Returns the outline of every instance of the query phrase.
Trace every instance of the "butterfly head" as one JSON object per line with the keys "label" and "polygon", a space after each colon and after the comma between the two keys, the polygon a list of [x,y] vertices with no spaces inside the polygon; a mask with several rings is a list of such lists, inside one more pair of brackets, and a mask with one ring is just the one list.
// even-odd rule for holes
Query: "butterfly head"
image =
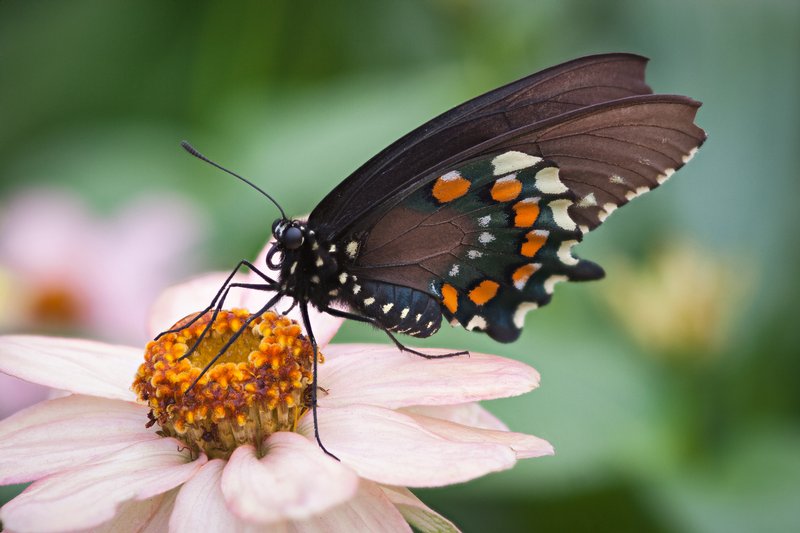
{"label": "butterfly head", "polygon": [[279,218],[274,221],[272,227],[272,234],[276,241],[278,247],[285,250],[295,250],[301,247],[305,240],[305,227],[298,221],[293,221],[283,218]]}

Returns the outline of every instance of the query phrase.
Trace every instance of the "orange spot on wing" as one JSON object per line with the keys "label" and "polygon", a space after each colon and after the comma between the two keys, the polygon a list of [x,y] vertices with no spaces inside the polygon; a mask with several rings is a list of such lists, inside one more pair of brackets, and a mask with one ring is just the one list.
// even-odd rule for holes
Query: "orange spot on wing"
{"label": "orange spot on wing", "polygon": [[458,294],[456,289],[452,286],[448,284],[444,284],[441,289],[442,295],[442,301],[446,308],[453,314],[455,314],[458,308]]}
{"label": "orange spot on wing", "polygon": [[451,172],[440,177],[435,181],[432,192],[435,199],[442,203],[446,203],[456,199],[466,194],[471,185],[470,181],[464,178],[458,173]]}
{"label": "orange spot on wing", "polygon": [[547,239],[547,235],[535,231],[531,231],[526,234],[526,241],[522,244],[520,252],[523,255],[527,257],[533,257],[545,243]]}
{"label": "orange spot on wing", "polygon": [[518,197],[522,189],[522,183],[518,180],[514,178],[503,178],[496,180],[491,190],[491,197],[498,202],[504,202],[513,200]]}
{"label": "orange spot on wing", "polygon": [[515,227],[532,227],[538,217],[540,212],[538,204],[534,201],[527,199],[516,203],[512,208],[515,214],[514,223]]}
{"label": "orange spot on wing", "polygon": [[489,301],[496,296],[499,287],[499,283],[489,280],[484,280],[476,287],[470,291],[469,296],[470,300],[474,302],[477,305],[482,305]]}
{"label": "orange spot on wing", "polygon": [[527,282],[531,276],[537,269],[534,264],[527,264],[518,268],[513,272],[512,276],[512,280],[514,284],[518,289],[522,290]]}

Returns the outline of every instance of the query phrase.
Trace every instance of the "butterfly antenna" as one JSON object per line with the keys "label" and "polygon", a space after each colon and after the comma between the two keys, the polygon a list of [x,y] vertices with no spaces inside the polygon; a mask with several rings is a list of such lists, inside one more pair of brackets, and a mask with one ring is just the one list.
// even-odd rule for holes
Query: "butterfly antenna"
{"label": "butterfly antenna", "polygon": [[180,144],[188,153],[201,160],[237,178],[256,190],[270,200],[279,210],[283,219],[287,219],[285,212],[275,199],[259,187],[247,179],[239,175],[211,160],[196,150],[191,144],[184,140]]}

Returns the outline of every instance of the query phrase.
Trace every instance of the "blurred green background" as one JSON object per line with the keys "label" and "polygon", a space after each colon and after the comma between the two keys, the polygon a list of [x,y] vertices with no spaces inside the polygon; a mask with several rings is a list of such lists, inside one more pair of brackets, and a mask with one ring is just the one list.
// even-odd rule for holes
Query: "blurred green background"
{"label": "blurred green background", "polygon": [[[663,188],[623,209],[579,247],[578,253],[607,267],[607,281],[558,287],[553,304],[529,316],[522,340],[509,346],[450,329],[421,345],[465,348],[521,358],[542,372],[542,388],[524,397],[487,403],[512,429],[542,436],[555,444],[556,457],[523,461],[515,469],[456,487],[418,491],[423,500],[468,531],[800,531],[800,350],[797,217],[800,174],[800,3],[795,0],[533,1],[487,0],[292,2],[130,2],[101,0],[62,2],[0,1],[0,208],[5,209],[30,188],[70,191],[84,199],[98,217],[109,216],[143,194],[190,201],[198,216],[199,245],[178,260],[185,274],[232,267],[238,259],[252,257],[267,237],[276,210],[241,184],[185,155],[177,143],[185,137],[211,157],[252,178],[276,197],[290,213],[308,213],[327,191],[373,154],[420,123],[473,96],[537,70],[584,54],[629,50],[652,58],[647,79],[657,92],[686,94],[705,103],[697,119],[710,138],[696,158]],[[336,341],[386,341],[381,333],[347,323]]]}

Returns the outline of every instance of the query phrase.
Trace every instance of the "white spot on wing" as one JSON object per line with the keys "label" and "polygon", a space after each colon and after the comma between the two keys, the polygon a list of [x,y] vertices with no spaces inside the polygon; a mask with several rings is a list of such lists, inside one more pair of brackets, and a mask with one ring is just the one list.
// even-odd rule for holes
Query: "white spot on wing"
{"label": "white spot on wing", "polygon": [[478,239],[481,244],[487,244],[495,240],[495,236],[488,232],[484,232],[480,234]]}
{"label": "white spot on wing", "polygon": [[439,179],[446,182],[455,180],[461,177],[461,174],[457,171],[451,171],[439,177]]}
{"label": "white spot on wing", "polygon": [[421,313],[418,313],[415,318],[415,321],[418,322],[420,321],[422,316]]}
{"label": "white spot on wing", "polygon": [[329,248],[329,253],[335,253],[337,250],[336,244],[331,244],[331,246]]}
{"label": "white spot on wing", "polygon": [[548,204],[552,211],[554,220],[557,225],[563,229],[572,230],[576,230],[576,224],[569,215],[568,208],[574,203],[570,200],[566,199],[558,199],[552,201]]}
{"label": "white spot on wing", "polygon": [[698,151],[698,147],[695,147],[691,149],[689,153],[682,158],[682,161],[684,164],[689,162],[696,154]]}
{"label": "white spot on wing", "polygon": [[524,325],[525,315],[530,311],[538,308],[538,304],[534,302],[522,302],[517,308],[514,314],[513,320],[515,325],[519,328],[522,328]]}
{"label": "white spot on wing", "polygon": [[346,272],[345,272],[340,273],[338,280],[339,279],[340,284],[345,284],[348,276]]}
{"label": "white spot on wing", "polygon": [[320,280],[319,276],[316,275],[312,275],[310,279],[311,282],[317,284],[321,281]]}
{"label": "white spot on wing", "polygon": [[383,313],[386,314],[393,308],[393,303],[390,302],[390,303],[385,304],[382,308]]}
{"label": "white spot on wing", "polygon": [[548,194],[558,194],[566,192],[568,189],[560,180],[558,169],[557,167],[546,167],[535,174],[535,186],[541,191]]}
{"label": "white spot on wing", "polygon": [[538,163],[542,159],[517,151],[510,151],[497,156],[491,161],[494,168],[494,175],[498,176],[533,166]]}
{"label": "white spot on wing", "polygon": [[459,264],[453,264],[449,272],[449,276],[453,277],[458,276],[460,267]]}
{"label": "white spot on wing", "polygon": [[410,309],[408,308],[404,308],[402,311],[400,316],[401,320],[406,318],[408,314]]}
{"label": "white spot on wing", "polygon": [[374,303],[375,302],[375,298],[373,297],[368,297],[370,298],[366,298],[363,302],[365,306],[368,306]]}
{"label": "white spot on wing", "polygon": [[487,215],[477,219],[479,227],[488,227],[491,221],[491,215]]}
{"label": "white spot on wing", "polygon": [[482,317],[476,314],[468,323],[466,326],[466,329],[471,331],[477,329],[485,330],[487,325],[486,320]]}
{"label": "white spot on wing", "polygon": [[324,262],[322,258],[321,257],[317,257],[315,264],[318,268],[319,267],[323,266]]}
{"label": "white spot on wing", "polygon": [[292,263],[290,267],[290,274],[294,274],[295,271],[297,266],[297,262],[296,261]]}
{"label": "white spot on wing", "polygon": [[357,294],[360,292],[361,288],[361,286],[357,284],[355,284],[354,286],[353,284],[352,290],[353,294]]}
{"label": "white spot on wing", "polygon": [[555,284],[560,282],[567,281],[568,277],[565,275],[552,275],[544,282],[544,286],[545,290],[548,294],[552,294],[554,289]]}
{"label": "white spot on wing", "polygon": [[482,253],[480,251],[476,250],[470,250],[467,252],[467,256],[471,259],[475,259],[481,257],[482,257]]}
{"label": "white spot on wing", "polygon": [[560,246],[557,254],[562,263],[569,265],[574,265],[578,264],[578,259],[572,256],[571,252],[571,248],[579,242],[575,240],[569,240],[567,241],[563,241]]}
{"label": "white spot on wing", "polygon": [[626,183],[624,179],[620,176],[616,174],[610,176],[609,181],[614,184],[624,184]]}

